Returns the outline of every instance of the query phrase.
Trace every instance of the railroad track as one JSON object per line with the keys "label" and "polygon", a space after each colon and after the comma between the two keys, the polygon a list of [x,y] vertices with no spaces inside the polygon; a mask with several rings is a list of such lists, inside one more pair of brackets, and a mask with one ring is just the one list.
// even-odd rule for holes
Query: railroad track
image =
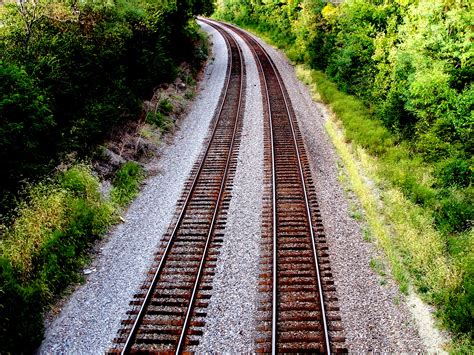
{"label": "railroad track", "polygon": [[245,93],[244,65],[241,50],[234,39],[223,30],[216,27],[224,38],[228,48],[229,60],[223,93],[213,120],[214,124],[212,132],[207,139],[207,145],[198,162],[194,167],[178,205],[174,220],[163,240],[154,264],[142,289],[134,296],[128,318],[122,322],[122,328],[114,341],[115,345],[110,353],[159,352],[181,352],[189,346],[198,344],[206,314],[206,310],[212,289],[212,279],[219,249],[222,242],[222,232],[231,195],[232,184],[236,165],[242,126],[242,115]]}
{"label": "railroad track", "polygon": [[262,335],[257,341],[257,352],[334,352],[345,351],[339,312],[329,261],[328,249],[305,148],[290,99],[276,66],[261,45],[246,33],[235,27],[206,20],[202,20],[217,29],[225,39],[229,53],[229,61],[223,94],[214,118],[214,128],[208,139],[208,144],[186,185],[173,222],[164,238],[154,266],[140,292],[136,294],[128,319],[123,321],[123,327],[115,340],[116,346],[110,352],[181,352],[198,343],[204,325],[206,310],[212,291],[212,280],[226,221],[241,134],[245,79],[241,50],[229,30],[237,32],[249,46],[257,63],[263,96],[264,120],[265,190],[262,229],[262,270],[259,283],[261,325],[258,330]]}
{"label": "railroad track", "polygon": [[224,25],[240,35],[251,49],[257,64],[263,96],[265,135],[265,185],[266,191],[263,224],[262,272],[260,278],[260,290],[262,295],[260,311],[262,323],[260,331],[265,335],[257,340],[259,352],[346,352],[336,295],[329,262],[328,248],[306,152],[293,107],[279,72],[272,60],[261,45],[252,37],[245,32],[233,26]]}

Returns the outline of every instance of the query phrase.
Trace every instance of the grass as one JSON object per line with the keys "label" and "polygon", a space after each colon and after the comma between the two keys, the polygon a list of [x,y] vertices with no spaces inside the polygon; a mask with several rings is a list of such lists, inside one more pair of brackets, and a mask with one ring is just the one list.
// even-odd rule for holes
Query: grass
{"label": "grass", "polygon": [[378,244],[385,250],[388,259],[392,268],[392,272],[395,279],[399,282],[401,290],[406,292],[408,288],[408,277],[395,251],[392,247],[392,239],[389,231],[384,221],[379,217],[379,202],[373,194],[370,188],[364,182],[364,178],[359,173],[358,167],[346,142],[343,135],[336,125],[335,121],[328,121],[326,128],[335,146],[338,153],[345,165],[348,176],[354,192],[359,199],[364,212],[372,236],[376,239]]}
{"label": "grass", "polygon": [[[368,110],[354,98],[335,89],[335,85],[328,81],[325,75],[303,66],[297,66],[298,77],[311,87],[317,99],[329,104],[333,112],[326,124],[326,129],[335,147],[345,166],[349,181],[362,206],[372,236],[376,243],[385,253],[393,276],[399,284],[402,292],[407,292],[411,283],[415,285],[419,293],[429,302],[439,307],[437,314],[450,329],[456,329],[460,334],[472,332],[469,322],[472,317],[472,287],[470,283],[473,261],[473,230],[458,234],[455,238],[457,246],[453,248],[453,242],[449,242],[449,237],[435,226],[433,212],[430,207],[415,202],[412,196],[407,196],[406,190],[399,182],[402,176],[415,182],[420,190],[420,194],[435,193],[430,186],[432,179],[430,167],[425,165],[402,144],[395,145],[395,140],[377,121],[372,119]],[[364,235],[364,239],[370,239],[368,230]],[[467,346],[464,337],[463,348]]]}
{"label": "grass", "polygon": [[367,228],[365,228],[362,230],[363,236],[364,241],[368,242],[372,242],[373,240],[372,236],[371,235],[370,230]]}
{"label": "grass", "polygon": [[80,278],[77,271],[84,265],[87,255],[86,251],[94,240],[100,237],[115,220],[115,210],[112,204],[104,199],[99,192],[99,182],[88,166],[80,164],[72,167],[53,178],[28,188],[28,199],[18,206],[17,217],[12,225],[3,227],[4,234],[0,242],[0,318],[5,325],[0,328],[0,352],[32,352],[42,338],[43,323],[42,316],[43,312],[56,296],[62,292],[72,282],[77,282]]}
{"label": "grass", "polygon": [[159,128],[161,132],[167,132],[171,130],[174,126],[174,121],[168,116],[160,111],[159,111],[155,113],[151,112],[148,112],[146,116],[146,122],[155,126]]}
{"label": "grass", "polygon": [[145,176],[143,170],[140,165],[135,162],[128,162],[122,165],[122,166],[117,172],[113,182],[113,187],[111,191],[111,198],[114,203],[121,207],[128,205],[137,195],[139,191],[141,182],[142,182]]}
{"label": "grass", "polygon": [[28,198],[19,205],[14,223],[9,226],[2,226],[3,237],[0,241],[0,319],[2,323],[0,330],[0,353],[30,353],[40,344],[43,332],[43,313],[59,294],[64,292],[68,285],[81,280],[79,271],[87,262],[88,250],[94,241],[101,237],[109,227],[117,220],[118,210],[130,202],[137,194],[144,175],[141,167],[137,163],[127,162],[119,169],[114,180],[110,201],[101,196],[99,181],[89,166],[82,164],[75,165],[51,179],[30,187],[27,192]]}
{"label": "grass", "polygon": [[378,274],[383,277],[386,276],[385,269],[382,261],[378,259],[371,259],[369,263],[370,267]]}

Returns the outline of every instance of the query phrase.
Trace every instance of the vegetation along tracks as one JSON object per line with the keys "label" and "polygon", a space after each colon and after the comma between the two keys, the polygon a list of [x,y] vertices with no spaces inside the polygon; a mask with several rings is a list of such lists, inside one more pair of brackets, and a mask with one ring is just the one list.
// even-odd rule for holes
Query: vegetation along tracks
{"label": "vegetation along tracks", "polygon": [[264,336],[258,340],[259,345],[258,350],[264,352],[281,352],[310,351],[330,353],[334,351],[345,351],[335,289],[330,268],[325,236],[308,160],[293,108],[282,79],[273,61],[261,45],[248,34],[233,26],[228,26],[242,36],[251,49],[257,63],[263,96],[265,135],[265,156],[266,196],[263,226],[262,272],[260,280],[262,324],[260,328]]}
{"label": "vegetation along tracks", "polygon": [[178,205],[174,221],[163,239],[161,247],[156,256],[155,264],[140,292],[135,295],[129,317],[122,322],[122,327],[115,341],[115,347],[111,352],[124,354],[134,352],[179,352],[191,345],[198,345],[197,337],[203,332],[199,329],[204,326],[205,309],[212,289],[212,279],[219,249],[222,242],[222,230],[225,223],[240,140],[245,83],[244,64],[240,48],[232,37],[218,28],[224,38],[229,52],[229,59],[223,93],[213,120],[214,124],[204,152],[194,167]]}

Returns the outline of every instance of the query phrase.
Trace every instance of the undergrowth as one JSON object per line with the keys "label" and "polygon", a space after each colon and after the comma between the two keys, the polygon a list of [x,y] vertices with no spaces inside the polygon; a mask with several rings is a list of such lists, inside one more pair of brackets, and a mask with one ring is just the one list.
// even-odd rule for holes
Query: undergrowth
{"label": "undergrowth", "polygon": [[98,179],[92,172],[90,167],[84,164],[76,165],[50,179],[29,187],[25,195],[29,197],[17,207],[17,216],[11,226],[1,226],[4,233],[0,242],[0,319],[2,323],[0,330],[0,353],[28,353],[33,351],[42,339],[43,329],[43,313],[48,307],[70,284],[81,281],[80,270],[87,261],[88,251],[94,241],[101,237],[117,219],[118,210],[130,202],[136,195],[144,175],[141,167],[137,163],[127,162],[119,169],[114,180],[110,201],[101,196]]}
{"label": "undergrowth", "polygon": [[[472,323],[474,311],[474,288],[472,282],[474,274],[474,234],[472,229],[454,236],[436,224],[437,211],[433,205],[419,204],[414,194],[431,194],[433,201],[442,199],[443,190],[432,187],[432,171],[428,165],[409,152],[408,148],[402,144],[396,144],[388,131],[376,120],[372,119],[369,111],[357,99],[341,92],[322,73],[299,65],[297,71],[299,78],[310,85],[317,99],[329,104],[334,114],[326,124],[326,128],[347,169],[350,181],[364,209],[365,215],[376,242],[384,251],[390,263],[392,274],[399,283],[401,291],[407,292],[410,284],[415,285],[420,294],[431,303],[437,306],[437,314],[446,326],[459,335],[459,339],[454,346],[459,350],[466,349],[473,345],[467,340],[472,338]],[[376,182],[377,190],[368,185],[364,176]],[[400,183],[401,178],[412,183],[410,194],[406,185]],[[462,208],[469,210],[468,206]]]}
{"label": "undergrowth", "polygon": [[125,206],[131,202],[137,195],[140,188],[140,184],[143,180],[144,176],[143,170],[139,164],[135,162],[127,162],[118,170],[115,176],[113,183],[113,187],[111,191],[111,197],[112,201],[120,206]]}

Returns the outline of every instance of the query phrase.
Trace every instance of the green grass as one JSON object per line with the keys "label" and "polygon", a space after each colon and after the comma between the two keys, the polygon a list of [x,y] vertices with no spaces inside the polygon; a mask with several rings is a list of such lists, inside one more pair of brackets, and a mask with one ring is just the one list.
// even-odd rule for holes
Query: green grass
{"label": "green grass", "polygon": [[385,269],[382,261],[378,259],[371,259],[369,263],[370,267],[378,274],[383,277],[386,276]]}
{"label": "green grass", "polygon": [[127,162],[118,170],[113,181],[113,187],[111,191],[111,198],[113,202],[122,207],[128,205],[137,195],[139,191],[141,182],[142,182],[145,176],[144,172],[140,165],[134,162]]}
{"label": "green grass", "polygon": [[162,99],[164,100],[161,100],[158,107],[160,112],[165,115],[169,115],[173,110],[173,106],[171,102],[167,99]]}
{"label": "green grass", "polygon": [[0,242],[0,318],[2,322],[0,329],[0,353],[13,353],[32,352],[42,339],[43,323],[43,312],[54,299],[58,295],[72,282],[80,281],[79,269],[84,265],[87,258],[87,250],[93,241],[100,237],[115,220],[115,210],[113,205],[101,197],[99,190],[99,182],[86,165],[76,165],[61,173],[57,177],[28,188],[28,199],[19,205],[13,225],[1,228],[5,232]]}
{"label": "green grass", "polygon": [[153,125],[158,128],[163,132],[167,132],[171,130],[174,126],[174,121],[169,117],[167,115],[160,111],[159,111],[155,113],[151,112],[148,112],[146,116],[146,122]]}
{"label": "green grass", "polygon": [[[435,222],[435,212],[432,204],[422,202],[431,199],[439,193],[433,186],[432,169],[402,144],[395,144],[396,140],[390,134],[377,120],[372,119],[369,110],[354,98],[335,89],[334,85],[321,73],[299,65],[297,72],[301,80],[311,86],[316,99],[328,103],[333,112],[331,119],[327,121],[326,128],[345,166],[353,190],[358,197],[364,210],[364,215],[376,242],[383,250],[389,262],[393,276],[398,282],[402,291],[407,292],[410,284],[415,285],[419,293],[429,302],[436,305],[438,309],[437,314],[444,324],[463,339],[464,348],[467,343],[462,334],[472,335],[473,297],[472,276],[474,241],[473,229],[454,235],[445,233]],[[366,183],[368,179],[375,183],[376,189]]]}
{"label": "green grass", "polygon": [[62,293],[69,284],[80,281],[81,277],[78,271],[87,263],[88,251],[93,242],[102,236],[109,227],[117,220],[118,210],[128,204],[137,194],[144,176],[141,166],[133,162],[127,162],[117,171],[113,184],[110,201],[101,196],[98,178],[94,176],[89,166],[81,164],[72,167],[48,180],[30,187],[27,192],[28,198],[19,205],[13,224],[0,229],[5,233],[0,241],[0,318],[2,322],[0,329],[0,353],[11,353],[32,352],[42,339],[43,325],[43,313],[56,297]]}

